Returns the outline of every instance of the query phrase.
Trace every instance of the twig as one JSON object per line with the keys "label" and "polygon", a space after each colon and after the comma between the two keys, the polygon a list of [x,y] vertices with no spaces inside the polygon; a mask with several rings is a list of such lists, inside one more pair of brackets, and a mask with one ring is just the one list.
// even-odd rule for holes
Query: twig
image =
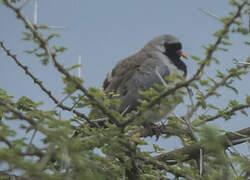
{"label": "twig", "polygon": [[[221,81],[218,82],[213,85],[203,97],[204,100],[208,98],[213,95],[216,90],[222,86],[224,86],[229,79],[233,77],[234,77],[234,73],[229,73],[229,74],[222,78]],[[195,105],[191,107],[191,108],[187,113],[185,116],[187,119],[190,119],[202,104],[199,100]],[[240,69],[245,68],[242,66],[240,67],[238,68]]]}
{"label": "twig", "polygon": [[32,118],[26,116],[17,110],[13,108],[5,102],[0,99],[0,105],[1,105],[7,108],[7,110],[8,110],[10,111],[21,119],[26,121],[30,124],[35,127],[39,126],[38,125]]}
{"label": "twig", "polygon": [[225,150],[225,154],[227,157],[231,167],[236,177],[240,177],[239,176],[234,166],[232,161],[228,155],[226,151]]}
{"label": "twig", "polygon": [[[243,104],[238,106],[234,108],[231,108],[233,109],[227,111],[223,114],[228,115],[229,115],[229,116],[234,114],[235,112],[248,108],[250,108],[250,104]],[[223,115],[219,114],[216,115],[208,118],[207,118],[201,122],[200,122],[194,125],[198,126],[207,122],[208,122],[212,121],[221,117],[223,117]]]}

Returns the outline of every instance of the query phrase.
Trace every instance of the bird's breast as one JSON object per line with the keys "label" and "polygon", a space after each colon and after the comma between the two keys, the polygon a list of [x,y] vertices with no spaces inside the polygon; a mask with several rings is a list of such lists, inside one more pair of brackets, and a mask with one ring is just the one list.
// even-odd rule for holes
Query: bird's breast
{"label": "bird's breast", "polygon": [[180,69],[178,69],[178,67],[164,54],[160,52],[156,52],[156,55],[161,62],[169,69],[170,74],[175,74],[179,75],[183,77],[185,73]]}

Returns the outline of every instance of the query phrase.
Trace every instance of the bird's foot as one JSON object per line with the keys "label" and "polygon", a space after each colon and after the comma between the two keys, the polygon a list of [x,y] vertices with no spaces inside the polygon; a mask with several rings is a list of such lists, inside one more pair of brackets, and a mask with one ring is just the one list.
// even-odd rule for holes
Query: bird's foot
{"label": "bird's foot", "polygon": [[151,122],[144,122],[143,125],[144,127],[147,131],[149,136],[152,137],[154,135],[156,136],[156,140],[158,140],[160,136],[162,133],[161,134],[161,129],[155,124]]}

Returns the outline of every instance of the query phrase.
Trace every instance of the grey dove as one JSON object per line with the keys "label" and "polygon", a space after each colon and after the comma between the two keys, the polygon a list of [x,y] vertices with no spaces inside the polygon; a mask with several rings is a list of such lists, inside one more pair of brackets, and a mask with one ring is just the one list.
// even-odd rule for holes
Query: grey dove
{"label": "grey dove", "polygon": [[[120,99],[120,103],[119,112],[125,114],[137,109],[135,108],[140,104],[138,100],[143,98],[139,91],[142,90],[147,90],[152,87],[155,88],[155,84],[163,84],[162,79],[172,74],[176,74],[185,78],[187,74],[187,68],[185,64],[181,59],[181,57],[187,58],[187,56],[181,51],[182,45],[178,39],[172,35],[168,35],[164,34],[156,37],[150,41],[138,52],[122,60],[120,60],[110,73],[109,72],[103,84],[103,88],[105,93],[109,94],[111,92],[118,95]],[[163,111],[167,111],[163,114],[169,113],[170,109],[164,109],[164,107],[160,107]],[[167,81],[165,85],[169,86],[168,85]],[[162,78],[158,77],[161,76]]]}

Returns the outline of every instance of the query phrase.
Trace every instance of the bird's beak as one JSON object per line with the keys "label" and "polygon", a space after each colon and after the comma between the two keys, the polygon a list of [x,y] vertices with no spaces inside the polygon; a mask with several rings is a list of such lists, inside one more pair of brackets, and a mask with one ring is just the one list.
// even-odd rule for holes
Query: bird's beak
{"label": "bird's beak", "polygon": [[186,59],[188,59],[187,55],[185,54],[181,51],[177,51],[177,54],[185,58]]}

